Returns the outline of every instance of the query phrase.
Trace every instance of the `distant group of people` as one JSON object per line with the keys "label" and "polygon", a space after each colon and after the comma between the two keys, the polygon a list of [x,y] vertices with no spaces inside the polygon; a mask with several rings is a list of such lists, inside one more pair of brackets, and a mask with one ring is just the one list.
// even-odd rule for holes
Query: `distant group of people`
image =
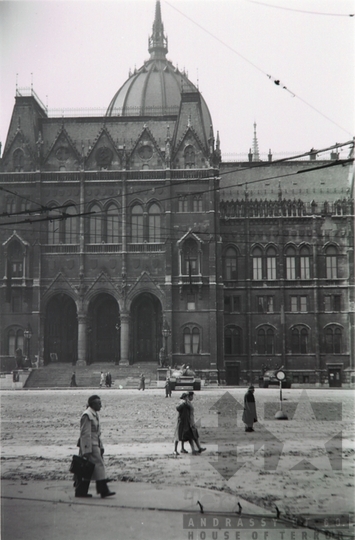
{"label": "distant group of people", "polygon": [[110,388],[112,385],[112,376],[110,372],[108,372],[105,374],[101,370],[100,378],[100,382],[99,384],[100,388],[104,386],[108,388]]}

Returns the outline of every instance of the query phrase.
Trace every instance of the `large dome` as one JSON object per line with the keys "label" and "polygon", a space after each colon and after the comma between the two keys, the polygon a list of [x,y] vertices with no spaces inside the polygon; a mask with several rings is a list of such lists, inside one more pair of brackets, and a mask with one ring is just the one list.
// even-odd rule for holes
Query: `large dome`
{"label": "large dome", "polygon": [[[168,40],[164,33],[164,28],[161,17],[160,2],[157,0],[152,35],[149,39],[149,47],[150,59],[139,69],[134,72],[118,91],[113,98],[106,112],[106,116],[156,116],[177,115],[179,111],[182,93],[198,92],[196,86],[189,80],[187,76],[165,58],[168,51]],[[200,96],[205,133],[209,134],[212,123],[211,117],[205,100]]]}

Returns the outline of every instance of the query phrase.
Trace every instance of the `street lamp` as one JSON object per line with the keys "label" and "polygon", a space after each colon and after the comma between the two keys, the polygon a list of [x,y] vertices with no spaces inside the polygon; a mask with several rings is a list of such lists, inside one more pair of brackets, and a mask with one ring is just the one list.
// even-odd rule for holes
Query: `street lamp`
{"label": "street lamp", "polygon": [[287,415],[282,409],[282,382],[286,379],[286,375],[284,371],[280,370],[276,373],[276,378],[278,379],[280,386],[280,410],[276,412],[275,417],[275,419],[282,420],[288,420],[288,416]]}
{"label": "street lamp", "polygon": [[168,358],[168,339],[171,334],[171,330],[167,320],[165,318],[164,320],[162,332],[165,342],[165,347],[164,345],[165,353],[165,360],[169,359]]}
{"label": "street lamp", "polygon": [[32,337],[32,332],[29,326],[28,327],[24,332],[24,337],[26,338],[27,342],[27,356],[30,366],[33,364],[31,364],[30,355],[30,341]]}

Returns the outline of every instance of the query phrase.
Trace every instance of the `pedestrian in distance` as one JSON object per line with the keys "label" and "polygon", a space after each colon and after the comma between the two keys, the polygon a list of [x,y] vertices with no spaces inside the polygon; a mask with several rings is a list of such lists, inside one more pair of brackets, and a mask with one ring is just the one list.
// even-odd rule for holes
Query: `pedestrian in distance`
{"label": "pedestrian in distance", "polygon": [[80,437],[78,443],[79,449],[79,455],[88,460],[95,465],[94,471],[90,480],[85,479],[75,476],[74,486],[75,488],[75,497],[93,497],[88,492],[91,480],[95,480],[97,492],[103,498],[115,495],[115,492],[111,492],[107,485],[106,471],[103,458],[104,450],[101,438],[100,422],[98,413],[101,409],[101,401],[99,396],[95,395],[89,397],[87,407],[81,417],[80,426]]}
{"label": "pedestrian in distance", "polygon": [[140,390],[144,391],[145,389],[145,378],[144,373],[141,373],[140,378],[140,384],[138,390]]}
{"label": "pedestrian in distance", "polygon": [[255,389],[252,384],[248,389],[244,396],[244,408],[242,418],[242,420],[245,424],[245,432],[254,432],[253,426],[254,422],[258,422],[257,417],[255,400],[254,393]]}
{"label": "pedestrian in distance", "polygon": [[166,398],[170,397],[171,398],[172,393],[170,377],[167,377],[165,384],[165,396]]}
{"label": "pedestrian in distance", "polygon": [[76,387],[78,386],[76,382],[76,375],[74,371],[71,377],[70,386],[71,387]]}
{"label": "pedestrian in distance", "polygon": [[112,377],[110,372],[107,372],[106,374],[105,383],[106,387],[111,388],[112,382]]}
{"label": "pedestrian in distance", "polygon": [[99,384],[100,388],[104,385],[105,381],[105,376],[103,372],[101,370],[100,378],[100,382]]}

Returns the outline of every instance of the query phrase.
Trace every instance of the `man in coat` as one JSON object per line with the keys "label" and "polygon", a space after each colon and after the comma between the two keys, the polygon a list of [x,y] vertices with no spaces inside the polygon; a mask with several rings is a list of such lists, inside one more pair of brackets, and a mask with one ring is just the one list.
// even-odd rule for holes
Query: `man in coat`
{"label": "man in coat", "polygon": [[251,385],[246,393],[244,397],[244,409],[242,417],[242,421],[246,424],[245,431],[248,432],[252,432],[254,431],[253,427],[253,423],[258,421],[257,420],[256,407],[255,403],[254,392],[254,386]]}
{"label": "man in coat", "polygon": [[[92,475],[91,480],[96,480],[97,493],[103,498],[116,494],[108,489],[106,475],[105,467],[103,459],[104,449],[100,436],[101,436],[99,417],[98,413],[101,408],[101,401],[99,396],[94,395],[89,398],[87,408],[82,415],[80,423],[80,437],[79,442],[80,446],[80,450],[79,454],[84,458],[95,464],[95,468]],[[92,497],[88,492],[90,480],[76,477],[75,482],[75,497]]]}

